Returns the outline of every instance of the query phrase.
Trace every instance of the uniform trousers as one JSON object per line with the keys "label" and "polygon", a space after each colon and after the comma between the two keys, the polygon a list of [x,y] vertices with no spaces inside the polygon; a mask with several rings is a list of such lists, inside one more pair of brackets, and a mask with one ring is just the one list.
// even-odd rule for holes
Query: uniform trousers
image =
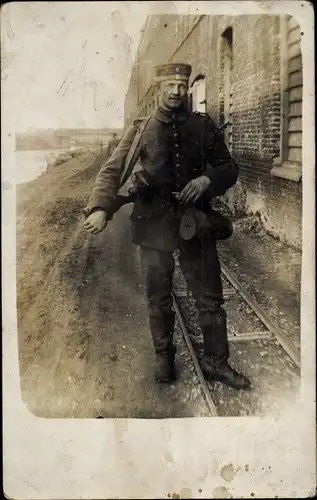
{"label": "uniform trousers", "polygon": [[[227,323],[226,312],[222,307],[224,303],[220,264],[215,240],[207,235],[200,237],[195,237],[188,241],[180,239],[178,247],[179,251],[179,264],[188,286],[192,293],[198,310],[199,321],[204,340],[204,355],[220,363],[225,362],[229,356],[227,333]],[[150,323],[155,332],[153,336],[154,345],[156,352],[164,351],[171,341],[172,333],[167,331],[170,327],[164,327],[164,317],[166,326],[172,323],[167,319],[173,317],[173,308],[172,291],[175,262],[173,252],[152,249],[140,246],[140,252],[141,264],[144,276]]]}

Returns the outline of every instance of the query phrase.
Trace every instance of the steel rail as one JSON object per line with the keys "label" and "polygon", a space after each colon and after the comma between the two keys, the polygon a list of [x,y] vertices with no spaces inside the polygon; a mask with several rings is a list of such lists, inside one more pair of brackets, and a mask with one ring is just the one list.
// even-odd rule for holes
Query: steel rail
{"label": "steel rail", "polygon": [[219,415],[218,414],[216,406],[211,397],[210,392],[202,372],[195,352],[193,347],[189,336],[183,319],[182,314],[178,305],[174,292],[172,294],[175,312],[182,332],[184,338],[192,360],[202,389],[204,394],[205,399],[209,409],[211,416],[215,417]]}
{"label": "steel rail", "polygon": [[241,283],[220,259],[221,269],[224,275],[245,301],[250,307],[256,315],[266,327],[274,336],[299,370],[301,365],[300,355],[299,351],[293,343],[293,342],[288,339],[286,334],[281,331],[281,327],[273,320],[268,315],[250,295],[245,289]]}

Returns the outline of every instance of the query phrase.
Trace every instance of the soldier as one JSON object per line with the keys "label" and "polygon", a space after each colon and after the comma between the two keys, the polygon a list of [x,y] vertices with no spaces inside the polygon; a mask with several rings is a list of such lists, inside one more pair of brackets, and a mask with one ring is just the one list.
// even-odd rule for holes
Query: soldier
{"label": "soldier", "polygon": [[[174,267],[174,251],[178,249],[181,269],[192,292],[199,312],[199,319],[204,341],[204,356],[201,367],[205,378],[209,381],[220,381],[236,389],[248,389],[251,384],[247,378],[233,369],[228,363],[229,353],[226,314],[222,306],[224,302],[220,268],[214,232],[208,229],[208,215],[212,198],[223,194],[237,182],[238,169],[214,123],[207,115],[191,112],[188,108],[188,83],[192,66],[185,64],[167,64],[156,68],[156,80],[160,90],[160,104],[148,120],[139,140],[139,154],[150,195],[136,199],[131,216],[132,242],[140,247],[140,256],[145,282],[149,314],[149,323],[156,355],[155,376],[157,382],[166,383],[175,379],[174,362],[176,349],[173,343],[173,336],[175,316],[171,292]],[[86,210],[87,217],[84,226],[91,234],[98,234],[106,227],[114,211],[114,205],[126,159],[143,122],[138,119],[126,132],[112,156],[101,168]]]}
{"label": "soldier", "polygon": [[112,139],[109,142],[107,149],[107,157],[110,157],[120,142],[118,138],[117,133],[114,132],[112,135]]}

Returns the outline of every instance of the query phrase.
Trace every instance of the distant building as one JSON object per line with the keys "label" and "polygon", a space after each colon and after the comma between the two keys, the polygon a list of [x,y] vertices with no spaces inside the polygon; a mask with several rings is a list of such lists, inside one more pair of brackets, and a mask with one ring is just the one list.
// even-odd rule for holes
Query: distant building
{"label": "distant building", "polygon": [[122,129],[105,128],[103,129],[58,129],[38,130],[28,133],[16,133],[16,150],[57,149],[80,147],[86,147],[88,148],[101,146],[102,144],[106,144],[113,138],[113,133],[122,134]]}
{"label": "distant building", "polygon": [[230,126],[226,129],[225,136],[228,147],[240,165],[240,175],[238,183],[224,198],[232,210],[248,214],[259,213],[263,224],[266,229],[283,240],[297,247],[301,245],[302,163],[302,77],[301,36],[299,24],[290,16],[253,15],[243,16],[197,16],[169,15],[165,16],[149,16],[140,43],[125,102],[125,128],[137,117],[149,115],[158,103],[157,89],[153,83],[153,65],[170,62],[186,62],[191,64],[193,69],[190,82],[190,104],[193,110],[206,112],[220,125],[229,120]]}

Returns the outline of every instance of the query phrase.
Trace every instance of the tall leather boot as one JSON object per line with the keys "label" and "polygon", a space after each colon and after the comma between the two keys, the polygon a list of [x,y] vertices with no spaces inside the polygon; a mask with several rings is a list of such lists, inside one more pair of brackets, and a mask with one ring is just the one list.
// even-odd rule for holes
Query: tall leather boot
{"label": "tall leather boot", "polygon": [[204,357],[201,368],[204,376],[208,382],[219,381],[235,389],[249,389],[251,384],[249,379],[235,370],[228,364],[229,352],[226,323],[226,314],[223,308],[219,308],[219,310],[210,315],[211,322],[208,326],[202,326],[202,330],[204,341]]}
{"label": "tall leather boot", "polygon": [[158,383],[168,383],[175,380],[175,371],[174,364],[176,349],[173,343],[173,338],[175,319],[174,313],[162,316],[150,316],[149,320],[156,357],[155,364],[155,378]]}

